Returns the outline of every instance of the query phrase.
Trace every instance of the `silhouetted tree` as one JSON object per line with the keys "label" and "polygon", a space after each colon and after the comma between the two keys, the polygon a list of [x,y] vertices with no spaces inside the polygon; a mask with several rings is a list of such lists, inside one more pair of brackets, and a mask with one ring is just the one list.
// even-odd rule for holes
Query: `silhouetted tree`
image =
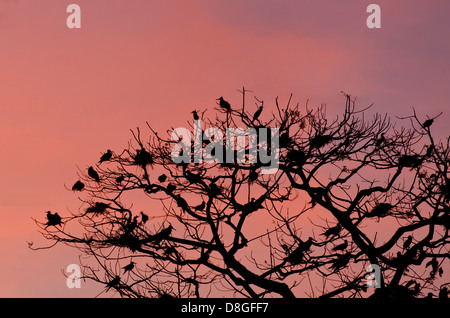
{"label": "silhouetted tree", "polygon": [[[194,118],[203,120],[202,130],[216,126],[222,133],[227,128],[279,128],[279,168],[274,174],[263,174],[264,162],[174,162],[171,156],[174,146],[180,141],[159,135],[148,125],[150,136],[144,139],[139,128],[132,130],[133,139],[123,151],[109,151],[102,155],[98,164],[80,172],[73,190],[81,191],[83,205],[80,210],[62,218],[49,212],[46,222],[39,217],[36,221],[45,239],[75,247],[92,260],[83,265],[83,277],[94,280],[125,297],[205,297],[209,296],[282,297],[368,297],[446,297],[448,281],[444,265],[448,266],[450,217],[449,138],[438,142],[432,135],[433,123],[438,116],[422,122],[415,113],[406,119],[408,128],[396,128],[387,117],[376,114],[368,121],[369,107],[359,111],[350,95],[344,93],[345,107],[343,114],[333,119],[327,118],[325,105],[311,110],[309,106],[293,105],[290,97],[283,109],[276,98],[272,110],[255,98],[256,108],[246,105],[246,91],[242,89],[242,106],[232,106],[221,97],[212,117],[192,111]],[[368,264],[378,265],[381,271],[380,287],[374,293],[367,290]],[[205,144],[218,142],[221,148],[227,146],[216,131]],[[198,151],[193,141],[191,148],[180,148],[179,154]],[[142,209],[142,201],[130,193],[142,193],[148,201]],[[270,138],[266,144],[269,151],[276,151]],[[245,154],[247,160],[251,151],[247,142]]]}

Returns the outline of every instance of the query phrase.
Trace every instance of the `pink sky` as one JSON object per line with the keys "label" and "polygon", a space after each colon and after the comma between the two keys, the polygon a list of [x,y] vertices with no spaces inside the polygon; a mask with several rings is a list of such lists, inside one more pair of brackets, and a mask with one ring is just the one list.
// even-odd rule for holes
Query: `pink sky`
{"label": "pink sky", "polygon": [[[296,101],[303,103],[309,98],[312,106],[327,103],[334,111],[343,106],[342,90],[357,97],[362,106],[374,103],[374,110],[394,116],[410,115],[413,107],[423,119],[445,111],[433,127],[438,137],[448,136],[450,93],[450,43],[448,36],[450,29],[449,0],[389,1],[317,1],[297,0],[275,1],[261,0],[221,1],[75,0],[82,8],[82,29],[73,31],[66,27],[66,8],[72,1],[51,0],[25,1],[0,0],[0,145],[1,152],[0,210],[2,221],[0,225],[0,297],[93,297],[102,289],[87,283],[80,289],[67,289],[62,271],[69,263],[78,263],[78,252],[67,247],[35,252],[28,250],[27,241],[34,241],[36,245],[45,244],[30,217],[43,219],[47,210],[59,211],[63,214],[80,207],[77,196],[66,190],[77,178],[77,167],[84,168],[97,160],[107,148],[122,149],[131,137],[129,129],[149,122],[160,131],[184,125],[190,118],[190,111],[214,106],[215,99],[222,95],[232,103],[238,104],[242,96],[236,91],[244,85],[269,105],[277,95],[284,102],[292,92]],[[382,8],[382,29],[369,30],[366,25],[366,6],[377,2]]]}

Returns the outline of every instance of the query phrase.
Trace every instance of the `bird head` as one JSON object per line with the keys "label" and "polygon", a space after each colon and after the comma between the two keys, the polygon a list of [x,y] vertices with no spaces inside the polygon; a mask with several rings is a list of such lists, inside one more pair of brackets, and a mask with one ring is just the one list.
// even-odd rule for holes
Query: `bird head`
{"label": "bird head", "polygon": [[215,100],[223,101],[223,97],[221,96],[221,97],[217,99]]}

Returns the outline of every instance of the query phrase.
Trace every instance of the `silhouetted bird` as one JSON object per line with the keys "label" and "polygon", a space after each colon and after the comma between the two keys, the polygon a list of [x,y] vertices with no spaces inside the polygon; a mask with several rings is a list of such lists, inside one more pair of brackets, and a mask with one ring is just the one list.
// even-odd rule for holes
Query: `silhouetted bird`
{"label": "silhouetted bird", "polygon": [[435,273],[436,273],[437,270],[439,265],[436,257],[433,257],[426,265],[425,267],[427,268],[428,267],[431,265],[432,269],[432,272]]}
{"label": "silhouetted bird", "polygon": [[221,194],[221,190],[220,189],[215,183],[211,183],[209,187],[208,193],[210,193],[208,194],[212,196],[216,196],[220,194]]}
{"label": "silhouetted bird", "polygon": [[422,163],[423,159],[418,155],[402,155],[399,160],[399,165],[403,167],[414,168],[419,168]]}
{"label": "silhouetted bird", "polygon": [[425,157],[430,157],[432,154],[433,150],[433,146],[431,145],[427,147],[427,151],[426,152]]}
{"label": "silhouetted bird", "polygon": [[48,210],[46,215],[48,222],[47,220],[46,227],[51,226],[55,226],[63,224],[61,218],[57,212],[56,212],[53,214],[49,211]]}
{"label": "silhouetted bird", "polygon": [[440,299],[448,299],[448,296],[449,292],[447,288],[446,287],[442,287],[439,292],[438,297]]}
{"label": "silhouetted bird", "polygon": [[103,202],[95,202],[95,204],[90,206],[86,210],[87,213],[101,213],[105,212],[108,207],[109,209],[109,204],[107,204]]}
{"label": "silhouetted bird", "polygon": [[302,150],[298,149],[293,149],[288,152],[287,156],[288,162],[298,166],[302,166],[304,163],[306,159],[305,153]]}
{"label": "silhouetted bird", "polygon": [[329,135],[316,135],[311,141],[310,145],[312,148],[316,148],[318,149],[324,146],[329,143],[333,140],[333,137]]}
{"label": "silhouetted bird", "polygon": [[124,176],[123,175],[119,175],[121,176],[117,177],[115,181],[117,181],[115,182],[119,184],[124,180]]}
{"label": "silhouetted bird", "polygon": [[393,205],[392,205],[388,203],[379,203],[374,207],[370,213],[366,214],[366,216],[371,217],[383,217],[387,215],[389,211],[393,208]]}
{"label": "silhouetted bird", "polygon": [[142,211],[140,212],[141,216],[141,222],[144,224],[148,221],[149,217],[143,212]]}
{"label": "silhouetted bird", "polygon": [[281,134],[279,138],[279,146],[283,148],[285,148],[289,145],[291,141],[288,132],[285,132]]}
{"label": "silhouetted bird", "polygon": [[193,173],[188,170],[186,170],[185,175],[186,179],[192,184],[199,183],[201,183],[202,179],[200,175],[198,174]]}
{"label": "silhouetted bird", "polygon": [[101,162],[109,161],[112,157],[112,152],[109,148],[107,151],[107,152],[102,155],[100,159],[99,164],[103,163]]}
{"label": "silhouetted bird", "polygon": [[199,120],[199,117],[195,109],[194,111],[192,111],[193,116],[194,120]]}
{"label": "silhouetted bird", "polygon": [[159,176],[158,179],[159,182],[162,183],[166,181],[167,177],[165,174],[163,174]]}
{"label": "silhouetted bird", "polygon": [[259,175],[256,171],[252,169],[249,174],[248,177],[250,183],[252,183],[256,181],[257,180]]}
{"label": "silhouetted bird", "polygon": [[229,103],[222,98],[224,97],[221,97],[216,100],[219,100],[219,106],[227,111],[230,111],[231,109],[230,103]]}
{"label": "silhouetted bird", "polygon": [[256,121],[258,119],[262,112],[263,108],[263,106],[259,106],[258,110],[255,112],[253,117],[252,122]]}
{"label": "silhouetted bird", "polygon": [[344,267],[349,263],[350,259],[350,253],[345,253],[347,254],[338,255],[336,259],[332,265],[329,268],[335,272]]}
{"label": "silhouetted bird", "polygon": [[404,242],[403,245],[403,249],[408,249],[412,242],[413,240],[413,238],[410,234]]}
{"label": "silhouetted bird", "polygon": [[200,205],[193,207],[195,211],[203,211],[206,205],[205,201],[203,201]]}
{"label": "silhouetted bird", "polygon": [[123,267],[124,271],[124,273],[129,272],[127,271],[132,271],[134,268],[135,263],[132,260],[129,264]]}
{"label": "silhouetted bird", "polygon": [[301,248],[299,247],[292,251],[286,258],[286,260],[293,265],[299,264],[302,262],[304,255],[305,251]]}
{"label": "silhouetted bird", "polygon": [[151,237],[151,240],[155,243],[157,244],[166,239],[170,237],[171,234],[173,229],[172,225],[167,226],[169,227],[163,229],[159,232]]}
{"label": "silhouetted bird", "polygon": [[84,189],[85,185],[84,183],[78,180],[73,186],[72,189],[74,191],[82,191]]}
{"label": "silhouetted bird", "polygon": [[186,200],[179,195],[176,198],[177,203],[179,207],[186,211],[190,210],[189,209],[189,206]]}
{"label": "silhouetted bird", "polygon": [[138,149],[136,150],[136,154],[134,157],[134,163],[144,168],[148,165],[150,165],[154,163],[153,157],[148,151],[143,148],[142,149]]}
{"label": "silhouetted bird", "polygon": [[107,283],[106,288],[107,292],[110,288],[117,288],[119,286],[120,282],[120,277],[118,276],[114,276],[116,277],[111,280],[111,281]]}
{"label": "silhouetted bird", "polygon": [[443,269],[441,266],[438,271],[440,277],[442,277],[443,273]]}
{"label": "silhouetted bird", "polygon": [[386,140],[385,138],[385,134],[383,133],[382,132],[380,137],[376,142],[376,146],[378,147],[382,145],[385,141]]}
{"label": "silhouetted bird", "polygon": [[176,188],[176,186],[170,183],[167,185],[166,191],[169,193],[172,193]]}
{"label": "silhouetted bird", "polygon": [[426,128],[430,127],[433,123],[434,121],[434,119],[430,119],[426,120],[423,124],[423,127]]}
{"label": "silhouetted bird", "polygon": [[340,234],[342,228],[340,224],[338,223],[337,225],[326,230],[322,235],[327,237],[328,239],[331,236],[336,236]]}
{"label": "silhouetted bird", "polygon": [[335,251],[341,251],[345,250],[348,246],[348,241],[346,240],[344,240],[344,243],[342,243],[336,246],[331,250]]}
{"label": "silhouetted bird", "polygon": [[88,175],[97,182],[100,182],[100,179],[98,174],[94,169],[92,166],[88,168]]}
{"label": "silhouetted bird", "polygon": [[128,233],[129,233],[133,232],[136,228],[138,223],[137,220],[138,216],[134,216],[131,222],[127,224],[125,231]]}

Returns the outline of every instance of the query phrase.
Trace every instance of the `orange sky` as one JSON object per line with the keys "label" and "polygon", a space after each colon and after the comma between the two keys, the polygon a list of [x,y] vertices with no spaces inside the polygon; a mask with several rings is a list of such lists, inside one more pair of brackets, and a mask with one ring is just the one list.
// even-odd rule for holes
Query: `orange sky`
{"label": "orange sky", "polygon": [[[433,127],[438,137],[448,135],[450,92],[448,85],[450,81],[449,1],[380,1],[234,0],[223,1],[73,0],[82,8],[82,29],[73,31],[66,27],[66,8],[72,1],[50,0],[29,1],[15,0],[0,0],[0,147],[1,151],[0,180],[0,282],[0,297],[94,297],[101,289],[88,283],[80,289],[68,289],[61,271],[69,264],[78,262],[77,251],[65,248],[34,252],[27,249],[27,242],[44,243],[30,217],[44,219],[46,209],[65,213],[80,207],[76,195],[66,190],[76,179],[77,167],[84,168],[97,160],[107,148],[122,149],[131,137],[129,129],[149,122],[160,131],[184,125],[191,118],[190,111],[214,106],[215,99],[222,95],[233,104],[238,104],[242,98],[236,90],[245,86],[270,105],[277,95],[284,102],[292,92],[296,101],[303,103],[309,98],[312,105],[329,104],[331,110],[339,111],[343,105],[342,90],[357,97],[362,106],[374,103],[374,110],[394,116],[410,115],[413,106],[422,118],[446,111]],[[382,7],[382,29],[369,30],[366,25],[366,6],[376,2]]]}

